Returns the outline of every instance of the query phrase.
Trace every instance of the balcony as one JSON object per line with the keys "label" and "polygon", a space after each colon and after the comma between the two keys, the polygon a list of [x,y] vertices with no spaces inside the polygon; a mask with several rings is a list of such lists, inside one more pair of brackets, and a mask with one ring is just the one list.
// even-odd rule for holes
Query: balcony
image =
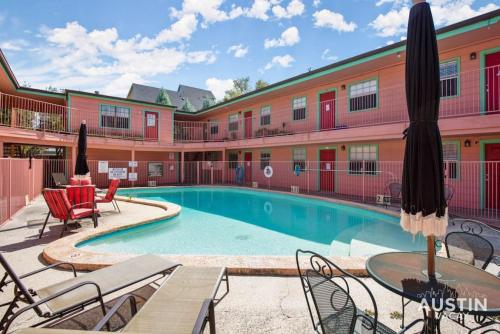
{"label": "balcony", "polygon": [[[0,126],[5,126],[9,127],[42,132],[65,134],[78,134],[79,128],[82,121],[86,120],[88,135],[92,137],[98,137],[149,142],[159,142],[159,134],[143,130],[143,119],[135,119],[133,115],[126,118],[115,117],[117,119],[110,119],[109,116],[102,115],[96,110],[82,110],[13,95],[7,94],[0,92]],[[102,124],[113,124],[113,127],[106,127]]]}
{"label": "balcony", "polygon": [[[252,117],[245,117],[245,113],[237,113],[238,118],[230,122],[225,115],[224,121],[174,121],[174,141],[186,143],[193,142],[208,142],[229,141],[328,131],[408,122],[408,118],[404,85],[385,87],[382,81],[377,92],[360,98],[349,98],[347,91],[335,91],[336,98],[320,102],[316,96],[307,96],[307,106],[302,110],[296,109],[294,121],[294,113],[292,107],[278,108],[272,108],[270,116],[260,115],[260,110],[253,110]],[[500,66],[478,70],[461,72],[457,75],[444,77],[441,82],[440,119],[444,119],[500,113],[500,89],[497,77],[500,72]]]}

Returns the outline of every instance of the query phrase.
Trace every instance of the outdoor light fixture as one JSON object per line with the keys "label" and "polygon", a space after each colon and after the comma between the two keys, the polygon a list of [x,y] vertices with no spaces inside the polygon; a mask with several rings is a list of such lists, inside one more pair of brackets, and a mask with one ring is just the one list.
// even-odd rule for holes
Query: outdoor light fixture
{"label": "outdoor light fixture", "polygon": [[345,145],[342,145],[341,147],[341,151],[345,151],[346,148]]}
{"label": "outdoor light fixture", "polygon": [[468,139],[467,138],[464,142],[464,146],[466,147],[470,147],[471,145],[471,141]]}
{"label": "outdoor light fixture", "polygon": [[475,52],[471,52],[470,55],[470,60],[476,60],[477,58],[477,53]]}
{"label": "outdoor light fixture", "polygon": [[341,90],[345,90],[346,89],[346,85],[344,84],[342,85],[341,86]]}
{"label": "outdoor light fixture", "polygon": [[397,58],[401,58],[401,53],[399,50],[397,53]]}

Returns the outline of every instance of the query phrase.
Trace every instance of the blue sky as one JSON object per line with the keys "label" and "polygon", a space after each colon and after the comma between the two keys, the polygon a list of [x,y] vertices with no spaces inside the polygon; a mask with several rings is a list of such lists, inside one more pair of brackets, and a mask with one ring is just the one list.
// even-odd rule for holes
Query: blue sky
{"label": "blue sky", "polygon": [[[121,0],[88,0],[84,1],[58,0],[0,0],[0,45],[20,82],[27,82],[33,87],[44,89],[49,86],[90,91],[98,90],[105,94],[125,96],[132,82],[173,89],[180,83],[210,89],[220,98],[231,83],[231,79],[249,75],[253,83],[259,79],[272,83],[330,63],[404,39],[410,0],[233,0],[151,0],[143,1]],[[430,0],[436,25],[443,26],[499,8],[500,0]]]}

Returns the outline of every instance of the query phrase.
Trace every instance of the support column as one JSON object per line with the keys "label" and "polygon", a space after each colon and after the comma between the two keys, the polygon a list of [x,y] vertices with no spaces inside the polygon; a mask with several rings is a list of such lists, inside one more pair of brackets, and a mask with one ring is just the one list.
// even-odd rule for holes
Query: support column
{"label": "support column", "polygon": [[0,142],[0,153],[1,153],[0,157],[4,157],[4,143],[2,142]]}
{"label": "support column", "polygon": [[68,167],[67,165],[68,170],[67,171],[68,179],[73,176],[73,166],[75,165],[77,157],[77,146],[72,146],[71,149],[71,159],[69,165]]}
{"label": "support column", "polygon": [[[131,161],[135,161],[135,150],[133,150],[135,149],[131,150]],[[132,173],[136,172],[136,168],[134,167],[132,167],[131,170]],[[135,185],[135,181],[132,181],[131,183],[133,188]]]}
{"label": "support column", "polygon": [[184,182],[184,151],[181,151],[181,159],[180,168],[179,166],[180,170],[181,180],[180,180],[182,185]]}

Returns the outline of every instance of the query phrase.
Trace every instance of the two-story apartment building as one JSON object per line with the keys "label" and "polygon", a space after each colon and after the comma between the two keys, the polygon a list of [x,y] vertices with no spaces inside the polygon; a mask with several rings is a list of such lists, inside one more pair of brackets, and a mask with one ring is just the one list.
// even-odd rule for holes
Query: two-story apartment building
{"label": "two-story apartment building", "polygon": [[[0,53],[0,107],[1,115],[0,140],[3,144],[5,155],[12,143],[32,144],[66,148],[64,159],[73,160],[76,154],[76,134],[81,121],[86,120],[90,135],[88,159],[98,161],[139,161],[138,167],[130,167],[140,175],[132,184],[141,185],[153,179],[157,184],[180,183],[242,183],[259,187],[266,186],[289,190],[325,193],[350,198],[372,198],[383,191],[384,183],[399,180],[404,148],[403,132],[408,124],[404,82],[405,41],[401,41],[276,83],[227,101],[204,105],[198,110],[184,110],[178,105],[160,105],[141,95],[139,88],[127,98],[114,97],[68,90],[63,93],[54,93],[20,87],[4,56]],[[443,136],[447,183],[455,188],[455,194],[450,205],[477,211],[500,208],[500,162],[500,130],[500,9],[492,12],[437,30],[441,65],[441,100],[439,125]],[[263,168],[269,164],[275,169],[272,178],[264,177]],[[238,179],[238,165],[244,170]],[[96,178],[103,177],[95,170]]]}

